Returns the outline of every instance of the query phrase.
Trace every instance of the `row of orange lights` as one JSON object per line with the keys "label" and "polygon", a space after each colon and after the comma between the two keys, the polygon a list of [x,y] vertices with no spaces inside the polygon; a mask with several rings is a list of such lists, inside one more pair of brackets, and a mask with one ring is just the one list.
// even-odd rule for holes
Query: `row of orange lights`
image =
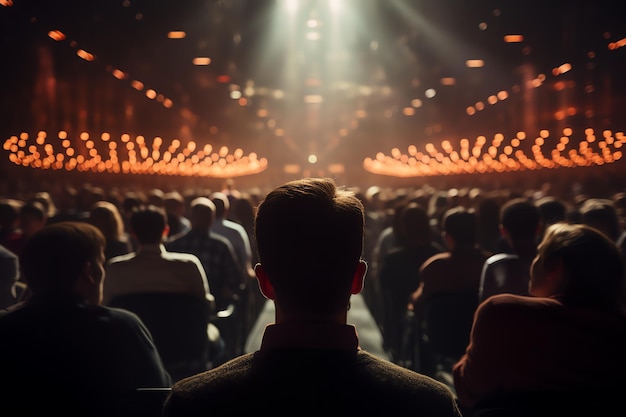
{"label": "row of orange lights", "polygon": [[98,139],[93,140],[87,132],[80,133],[78,140],[70,140],[66,131],[59,132],[56,138],[50,139],[45,131],[41,131],[33,138],[26,132],[6,138],[2,148],[9,153],[9,160],[14,164],[30,168],[100,173],[164,175],[229,178],[259,173],[267,169],[267,158],[259,158],[255,152],[245,155],[240,147],[231,153],[225,145],[215,151],[209,143],[199,148],[194,140],[183,143],[177,139],[172,139],[166,147],[162,137],[155,137],[149,144],[143,136],[132,137],[128,134],[122,134],[117,141],[108,133],[102,133]]}
{"label": "row of orange lights", "polygon": [[[529,148],[531,152],[523,151],[522,143],[527,140],[526,132],[519,132],[505,144],[504,134],[495,134],[489,146],[485,136],[478,136],[471,146],[467,138],[460,139],[457,151],[449,140],[442,140],[439,151],[433,143],[426,144],[422,152],[414,145],[409,146],[407,153],[403,153],[397,148],[392,149],[390,156],[380,152],[373,158],[365,158],[363,165],[364,169],[372,173],[398,177],[409,177],[510,172],[528,170],[585,167],[602,165],[616,162],[623,157],[622,147],[626,142],[624,132],[603,131],[601,138],[597,138],[593,129],[589,128],[585,129],[585,138],[576,144],[571,139],[573,132],[571,128],[564,128],[559,140],[551,139],[549,130],[542,130]],[[548,143],[556,142],[546,157],[544,150]]]}
{"label": "row of orange lights", "polygon": [[[167,108],[171,108],[173,105],[173,101],[169,98],[166,97],[152,88],[145,89],[145,95],[148,99],[157,101]],[[107,70],[111,72],[116,79],[123,80],[130,78],[129,74],[119,69],[113,68],[109,66]],[[77,49],[75,54],[84,60],[90,62],[96,59],[95,55],[83,49]],[[62,41],[66,39],[66,34],[59,30],[52,30],[48,32],[48,36],[55,41]],[[131,85],[135,90],[140,91],[144,90],[145,86],[144,83],[138,80],[132,80]],[[77,45],[76,41],[70,41],[70,47],[76,47]]]}

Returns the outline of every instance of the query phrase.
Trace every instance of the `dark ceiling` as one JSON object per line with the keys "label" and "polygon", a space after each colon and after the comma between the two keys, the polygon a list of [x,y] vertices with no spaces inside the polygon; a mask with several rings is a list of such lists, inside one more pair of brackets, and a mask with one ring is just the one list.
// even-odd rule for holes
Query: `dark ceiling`
{"label": "dark ceiling", "polygon": [[[316,152],[323,164],[358,164],[363,158],[398,147],[469,136],[566,125],[624,129],[626,48],[609,49],[608,44],[626,38],[625,26],[619,18],[617,1],[591,1],[395,0],[338,0],[344,14],[335,21],[326,0],[300,0],[293,20],[276,18],[278,7],[286,8],[286,0],[145,0],[125,1],[95,0],[37,1],[0,0],[0,115],[0,138],[25,131],[62,129],[121,132],[168,137],[189,137],[201,142],[238,147],[272,158],[278,164],[306,164],[306,156]],[[508,92],[510,98],[470,117],[466,109],[500,91]],[[320,38],[314,42],[306,38],[308,20],[318,21]],[[542,74],[545,78],[530,98],[527,84]],[[572,64],[572,71],[557,77],[551,71],[565,63]],[[523,34],[522,43],[504,43],[506,34]],[[577,108],[563,120],[554,120],[560,108]],[[212,58],[209,66],[194,66],[192,60],[199,56]],[[484,68],[467,68],[467,59],[484,59]],[[53,41],[47,34],[56,29],[67,35],[65,40]],[[167,33],[176,30],[186,32],[185,39],[168,39]],[[76,55],[81,48],[96,57],[87,62]],[[161,99],[148,99],[143,92],[153,88]],[[305,104],[306,97],[323,97],[323,103]],[[240,90],[245,103],[231,97],[232,90]],[[121,80],[112,76],[115,68],[126,74]],[[141,91],[132,87],[134,79],[144,83]],[[442,79],[454,79],[454,85],[442,85]],[[430,87],[437,92],[431,99],[426,95]],[[173,103],[169,108],[162,105],[164,97]],[[403,111],[412,107],[415,114],[409,117]]]}

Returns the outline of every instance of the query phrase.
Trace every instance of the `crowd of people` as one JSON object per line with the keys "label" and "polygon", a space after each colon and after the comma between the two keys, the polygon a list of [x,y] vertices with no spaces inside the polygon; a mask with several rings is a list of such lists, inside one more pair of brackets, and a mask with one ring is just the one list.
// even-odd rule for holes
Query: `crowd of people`
{"label": "crowd of people", "polygon": [[[74,405],[87,414],[100,391],[120,398],[137,389],[163,389],[167,394],[164,415],[235,415],[266,409],[286,416],[290,399],[317,411],[334,410],[367,415],[410,410],[424,415],[475,416],[486,410],[527,410],[532,416],[557,406],[581,410],[607,410],[619,405],[619,395],[626,387],[621,377],[626,369],[626,286],[622,285],[626,255],[626,189],[595,194],[590,190],[523,189],[437,188],[425,186],[410,189],[342,187],[330,179],[301,179],[267,190],[237,190],[232,183],[219,189],[171,190],[158,189],[109,190],[88,184],[0,197],[0,302],[1,370],[18,383],[8,392],[10,406],[28,408],[23,386],[60,396],[81,393]],[[379,328],[389,361],[361,350],[356,329],[345,322],[353,294],[361,294]],[[243,353],[243,342],[267,299],[275,304],[275,322],[266,328],[259,351]],[[190,353],[197,338],[199,348]]]}

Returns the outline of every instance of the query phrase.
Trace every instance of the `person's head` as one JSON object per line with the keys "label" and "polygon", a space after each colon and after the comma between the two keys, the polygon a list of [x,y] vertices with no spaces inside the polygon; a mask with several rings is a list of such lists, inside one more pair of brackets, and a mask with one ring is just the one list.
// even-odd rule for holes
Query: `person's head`
{"label": "person's head", "polygon": [[401,218],[401,232],[399,236],[399,240],[401,244],[426,243],[432,241],[432,229],[428,212],[420,205],[414,202],[410,202],[402,209]]}
{"label": "person's head", "polygon": [[160,244],[169,231],[166,214],[163,208],[151,205],[139,206],[131,215],[130,222],[131,231],[134,235],[140,244]]}
{"label": "person's head", "polygon": [[457,206],[457,207],[447,210],[444,214],[442,222],[444,236],[451,239],[454,247],[460,246],[471,247],[475,245],[477,241],[477,220],[474,212],[465,208],[462,206]]}
{"label": "person's head", "polygon": [[39,202],[43,205],[46,212],[46,216],[49,218],[54,216],[57,210],[56,206],[51,194],[46,191],[39,191],[33,196],[33,200]]}
{"label": "person's head", "polygon": [[623,267],[621,256],[617,247],[611,239],[596,229],[582,224],[568,224],[563,222],[554,224],[547,228],[531,268],[531,276],[529,290],[532,295],[544,297],[557,296],[573,305],[603,308],[613,308],[619,305],[622,285]]}
{"label": "person's head", "polygon": [[121,213],[116,205],[108,201],[103,200],[95,203],[92,207],[89,214],[89,222],[97,227],[104,235],[107,240],[121,240],[125,234],[124,225]]}
{"label": "person's head", "polygon": [[513,242],[528,241],[534,241],[540,230],[541,222],[541,218],[539,210],[534,203],[523,197],[519,197],[508,200],[502,205],[500,213],[500,221],[501,227],[506,236]]}
{"label": "person's head", "polygon": [[166,195],[160,188],[152,188],[147,192],[146,199],[147,204],[153,205],[156,206],[161,207],[165,204],[164,203]]}
{"label": "person's head", "polygon": [[608,199],[592,198],[585,201],[579,209],[582,223],[593,227],[607,235],[612,241],[617,241],[621,232],[619,218],[616,208],[613,202]]}
{"label": "person's head", "polygon": [[210,195],[210,199],[212,200],[214,204],[216,209],[215,216],[218,219],[223,219],[227,218],[229,212],[230,206],[230,201],[228,197],[225,193],[219,192],[215,192]]}
{"label": "person's head", "polygon": [[46,225],[48,219],[47,212],[43,204],[38,201],[30,200],[21,206],[19,214],[19,226],[24,236],[29,237]]}
{"label": "person's head", "polygon": [[24,203],[23,201],[15,199],[2,199],[0,202],[0,230],[12,230],[16,229],[19,225],[19,213],[21,208]]}
{"label": "person's head", "polygon": [[215,205],[208,197],[196,197],[190,204],[190,218],[192,229],[209,230],[215,218]]}
{"label": "person's head", "polygon": [[361,291],[367,264],[361,261],[364,233],[364,207],[358,198],[351,192],[338,188],[331,179],[302,179],[287,183],[272,190],[259,205],[255,220],[255,234],[260,262],[255,269],[261,290],[266,297],[274,300],[278,310],[294,317],[311,317],[345,315],[348,309],[350,296]]}
{"label": "person's head", "polygon": [[34,298],[51,298],[73,296],[77,296],[86,300],[93,304],[99,304],[102,300],[102,287],[104,276],[104,256],[105,239],[99,229],[85,222],[60,222],[45,227],[32,235],[26,244],[20,257],[21,271]]}
{"label": "person's head", "polygon": [[121,205],[121,213],[124,219],[129,219],[134,211],[139,207],[145,203],[147,199],[140,193],[129,191],[124,194]]}
{"label": "person's head", "polygon": [[176,191],[171,191],[163,194],[163,203],[162,205],[167,213],[171,213],[177,216],[182,216],[185,214],[186,204],[185,200],[183,196],[180,192]]}
{"label": "person's head", "polygon": [[555,223],[565,221],[567,212],[567,207],[564,201],[554,196],[546,196],[537,200],[534,204],[538,207],[543,225],[545,227]]}

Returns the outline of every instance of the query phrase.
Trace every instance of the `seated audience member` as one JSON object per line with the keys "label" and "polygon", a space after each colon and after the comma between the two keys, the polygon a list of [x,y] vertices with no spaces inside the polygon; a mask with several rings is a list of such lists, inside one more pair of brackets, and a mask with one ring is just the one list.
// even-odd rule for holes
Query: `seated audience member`
{"label": "seated audience member", "polygon": [[191,253],[199,258],[206,274],[211,291],[214,296],[217,310],[226,310],[231,304],[236,306],[236,316],[229,320],[225,320],[217,325],[226,343],[226,354],[228,358],[241,354],[244,336],[243,317],[240,313],[239,296],[240,292],[241,274],[234,250],[227,239],[210,231],[215,214],[215,205],[208,197],[196,197],[190,204],[190,210],[191,230],[166,244],[166,249],[173,252]]}
{"label": "seated audience member", "polygon": [[232,245],[225,237],[211,232],[211,225],[215,217],[215,205],[208,197],[197,197],[190,203],[190,213],[191,229],[176,239],[165,244],[167,250],[174,252],[191,253],[199,258],[204,268],[211,291],[215,297],[218,310],[225,309],[238,294],[241,280],[241,274]]}
{"label": "seated audience member", "polygon": [[185,293],[213,304],[215,300],[213,295],[210,291],[208,281],[200,260],[194,254],[170,252],[165,249],[164,242],[168,232],[168,226],[164,209],[154,206],[142,206],[131,215],[130,222],[131,233],[136,237],[139,246],[135,252],[115,257],[110,260],[107,266],[107,274],[108,278],[104,286],[104,303],[107,304],[114,296],[131,293],[164,292]]}
{"label": "seated audience member", "polygon": [[[435,300],[444,300],[445,296],[449,303],[454,303],[455,311],[446,310],[444,314],[449,317],[455,313],[454,325],[446,329],[446,360],[435,360],[440,352],[432,351],[429,343],[421,343],[423,338],[418,338],[420,358],[418,371],[434,376],[440,371],[445,371],[447,376],[451,370],[451,366],[463,353],[468,341],[474,311],[478,304],[476,295],[478,291],[483,265],[491,253],[484,250],[477,243],[477,220],[474,212],[461,206],[447,210],[444,214],[442,220],[443,235],[448,251],[434,255],[425,261],[420,268],[421,283],[411,297],[408,309],[414,312],[418,324],[425,319],[425,308]],[[440,319],[432,312],[428,319],[435,325]],[[439,365],[443,365],[443,369],[437,369]]]}
{"label": "seated audience member", "polygon": [[81,220],[77,212],[76,201],[77,191],[72,185],[62,185],[58,192],[54,194],[54,199],[56,207],[55,214],[51,217],[48,218],[47,224],[57,223],[63,221],[72,221]]}
{"label": "seated audience member", "polygon": [[532,413],[515,415],[544,415],[539,412],[551,410],[547,415],[616,415],[606,412],[623,410],[623,394],[626,390],[624,353],[626,349],[626,317],[619,306],[622,281],[623,264],[615,244],[603,234],[586,225],[561,223],[549,226],[531,268],[530,291],[532,297],[507,294],[493,296],[478,306],[467,352],[454,366],[454,385],[464,411],[498,407],[520,412],[526,407]]}
{"label": "seated audience member", "polygon": [[621,232],[620,222],[617,210],[613,201],[609,199],[593,198],[589,198],[579,207],[581,223],[588,225],[602,232],[608,237],[615,242],[619,240]]}
{"label": "seated audience member", "polygon": [[538,237],[541,232],[541,215],[539,210],[532,201],[519,197],[508,200],[501,208],[500,217],[501,232],[506,242],[507,249],[503,252],[494,254],[487,259],[483,268],[478,296],[479,303],[492,295],[502,293],[511,293],[523,295],[528,295],[528,284],[530,273],[530,266],[536,254]]}
{"label": "seated audience member", "polygon": [[166,241],[173,240],[189,231],[191,227],[191,222],[186,216],[186,202],[182,194],[177,191],[171,191],[164,194],[162,201],[163,202],[162,206],[165,210],[169,227],[168,236],[166,237]]}
{"label": "seated audience member", "polygon": [[477,241],[482,248],[491,252],[496,253],[500,251],[503,238],[500,226],[500,213],[501,205],[497,194],[493,193],[483,194],[475,201],[473,206],[476,212],[478,227],[478,232]]}
{"label": "seated audience member", "polygon": [[566,222],[567,214],[569,207],[563,200],[554,196],[544,196],[535,201],[535,204],[539,210],[541,226],[540,231],[538,234],[538,242],[542,238],[546,228],[555,223],[562,222]]}
{"label": "seated audience member", "polygon": [[[138,246],[137,251],[112,258],[107,265],[107,280],[104,286],[104,304],[123,306],[137,313],[150,330],[168,371],[174,381],[197,372],[208,369],[212,360],[223,353],[223,339],[216,337],[211,339],[212,344],[207,340],[194,339],[201,345],[194,353],[196,357],[192,358],[188,356],[182,343],[174,341],[172,336],[174,331],[178,332],[185,325],[190,325],[188,316],[182,317],[178,316],[182,311],[164,304],[169,300],[172,304],[180,297],[162,297],[167,294],[191,296],[194,305],[203,306],[197,309],[207,314],[201,317],[198,313],[193,315],[200,324],[192,327],[196,330],[204,319],[208,320],[210,314],[215,311],[215,298],[210,290],[209,284],[200,259],[193,254],[172,252],[166,250],[164,243],[169,231],[165,210],[160,207],[148,205],[139,207],[131,216],[130,221],[131,233],[137,238]],[[157,312],[153,307],[154,303],[142,298],[143,302],[133,301],[132,307],[125,303],[119,304],[120,296],[134,295],[135,301],[140,297],[148,297],[151,301],[156,297],[150,294],[156,294],[163,300]],[[168,309],[176,310],[167,314],[167,321],[161,318]],[[185,321],[177,326],[171,326],[172,321]]]}
{"label": "seated audience member", "polygon": [[137,388],[167,388],[172,384],[149,332],[137,316],[126,311],[101,306],[104,271],[104,236],[93,226],[83,222],[61,222],[48,226],[32,235],[24,247],[20,260],[22,270],[31,292],[29,299],[14,305],[0,316],[0,367],[4,383],[0,395],[1,408],[8,415],[38,415],[35,411],[61,415],[107,416],[122,415],[127,405],[122,404]]}
{"label": "seated audience member", "polygon": [[28,200],[20,208],[18,218],[18,228],[12,238],[6,242],[5,246],[14,253],[20,256],[24,246],[30,237],[36,232],[44,227],[48,221],[47,212],[43,204],[35,200]]}
{"label": "seated audience member", "polygon": [[477,242],[477,220],[474,212],[461,207],[456,207],[446,211],[442,219],[443,235],[448,251],[433,255],[423,263],[420,269],[421,282],[417,290],[412,294],[410,307],[419,312],[420,305],[423,300],[439,294],[462,293],[477,293],[480,282],[481,273],[485,261],[491,254],[480,247]]}
{"label": "seated audience member", "polygon": [[97,227],[102,232],[106,239],[105,256],[106,261],[116,256],[127,254],[133,250],[129,239],[124,229],[124,222],[117,206],[109,201],[99,201],[94,204],[89,214],[89,222]]}
{"label": "seated audience member", "polygon": [[445,250],[433,238],[429,217],[425,209],[414,201],[404,207],[401,216],[401,225],[397,245],[387,253],[383,260],[378,276],[383,302],[383,335],[385,346],[394,361],[398,363],[404,359],[403,332],[405,328],[404,324],[407,314],[407,308],[411,295],[418,287],[421,281],[419,270],[422,264],[430,257]]}
{"label": "seated audience member", "polygon": [[251,246],[248,234],[241,224],[229,219],[230,207],[230,200],[226,194],[219,192],[213,192],[210,197],[216,207],[215,218],[211,226],[211,231],[216,234],[226,237],[231,243],[237,257],[242,275],[241,281],[244,286],[250,285],[250,279],[254,279],[254,272],[252,269],[252,255]]}
{"label": "seated audience member", "polygon": [[255,269],[260,289],[275,305],[275,323],[266,327],[260,349],[234,359],[216,368],[176,383],[164,406],[164,416],[245,415],[268,413],[274,416],[290,416],[302,412],[308,415],[325,415],[331,411],[340,415],[381,416],[408,413],[426,416],[460,416],[454,395],[448,387],[430,378],[389,362],[360,349],[356,328],[346,323],[351,295],[361,292],[367,267],[362,260],[364,218],[363,205],[351,192],[338,189],[330,179],[304,179],[282,185],[270,192],[258,208],[255,231],[260,260]]}

